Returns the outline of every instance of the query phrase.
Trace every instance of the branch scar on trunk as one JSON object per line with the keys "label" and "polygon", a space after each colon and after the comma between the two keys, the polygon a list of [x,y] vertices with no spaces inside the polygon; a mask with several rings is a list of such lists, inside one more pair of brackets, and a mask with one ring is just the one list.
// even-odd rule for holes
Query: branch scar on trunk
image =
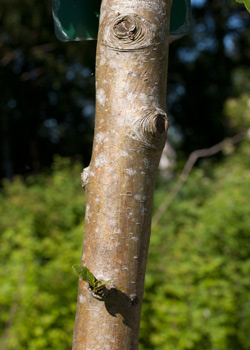
{"label": "branch scar on trunk", "polygon": [[155,25],[151,24],[147,21],[136,14],[131,13],[129,14],[119,15],[115,18],[110,20],[107,24],[104,30],[103,39],[103,44],[115,50],[121,51],[125,51],[138,50],[143,49],[152,45],[155,40]]}
{"label": "branch scar on trunk", "polygon": [[137,120],[134,125],[134,129],[129,132],[128,136],[137,141],[145,148],[152,149],[156,149],[158,150],[162,148],[165,143],[167,131],[169,127],[169,122],[166,114],[162,109],[156,108],[153,110],[148,112],[148,113]]}

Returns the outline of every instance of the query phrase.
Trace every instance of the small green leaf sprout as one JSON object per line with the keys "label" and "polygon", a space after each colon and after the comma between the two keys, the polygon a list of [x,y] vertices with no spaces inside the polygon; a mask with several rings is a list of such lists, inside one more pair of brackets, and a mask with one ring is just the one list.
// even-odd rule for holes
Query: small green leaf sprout
{"label": "small green leaf sprout", "polygon": [[80,265],[73,265],[72,267],[75,272],[80,276],[81,276],[83,280],[89,284],[89,287],[93,293],[93,295],[99,299],[103,299],[105,295],[104,290],[105,285],[112,281],[110,280],[103,282],[99,280],[98,281],[92,273],[91,273],[87,267]]}

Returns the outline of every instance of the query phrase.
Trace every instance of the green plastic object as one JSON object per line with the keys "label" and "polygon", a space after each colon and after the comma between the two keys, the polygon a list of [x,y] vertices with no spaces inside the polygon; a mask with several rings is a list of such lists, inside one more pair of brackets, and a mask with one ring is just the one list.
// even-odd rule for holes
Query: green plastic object
{"label": "green plastic object", "polygon": [[[101,0],[53,0],[53,15],[56,35],[59,40],[64,41],[70,41],[89,40],[97,38],[99,20],[99,16]],[[187,34],[191,28],[191,7],[190,0],[173,0],[170,23],[170,34],[173,35]]]}
{"label": "green plastic object", "polygon": [[192,19],[191,4],[190,0],[173,0],[170,21],[170,35],[175,35],[188,34],[191,32],[192,24]]}

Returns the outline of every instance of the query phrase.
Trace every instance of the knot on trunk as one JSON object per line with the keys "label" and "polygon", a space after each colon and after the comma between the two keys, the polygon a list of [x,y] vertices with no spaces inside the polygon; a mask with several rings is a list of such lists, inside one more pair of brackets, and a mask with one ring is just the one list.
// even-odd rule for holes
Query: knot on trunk
{"label": "knot on trunk", "polygon": [[166,114],[162,109],[156,108],[140,118],[136,122],[132,131],[130,131],[129,136],[133,139],[139,141],[143,147],[150,149],[161,149],[165,143],[166,139],[166,136],[169,125],[168,119]]}
{"label": "knot on trunk", "polygon": [[113,26],[114,34],[118,39],[125,40],[135,40],[136,33],[138,37],[138,25],[137,27],[136,22],[132,17],[128,15],[129,16],[125,16],[118,18],[115,22]]}
{"label": "knot on trunk", "polygon": [[155,30],[153,29],[156,27],[151,24],[146,22],[146,20],[135,14],[128,14],[126,15],[119,15],[108,23],[104,31],[104,42],[107,46],[111,47],[115,50],[120,51],[125,51],[136,50],[144,48],[149,46],[153,42]]}

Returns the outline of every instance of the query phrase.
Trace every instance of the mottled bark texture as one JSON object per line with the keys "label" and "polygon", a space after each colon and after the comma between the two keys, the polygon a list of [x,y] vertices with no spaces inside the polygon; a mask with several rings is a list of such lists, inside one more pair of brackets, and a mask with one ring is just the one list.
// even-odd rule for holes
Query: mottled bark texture
{"label": "mottled bark texture", "polygon": [[166,112],[166,82],[167,78],[169,21],[172,0],[103,0],[102,4],[97,48],[96,71],[96,114],[94,143],[91,162],[82,175],[87,198],[82,261],[82,265],[87,266],[99,281],[113,280],[107,285],[100,301],[88,288],[88,284],[80,278],[73,345],[73,350],[122,350],[136,350],[138,346],[138,337],[148,248],[150,236],[151,214],[155,177],[165,140],[168,127]]}

